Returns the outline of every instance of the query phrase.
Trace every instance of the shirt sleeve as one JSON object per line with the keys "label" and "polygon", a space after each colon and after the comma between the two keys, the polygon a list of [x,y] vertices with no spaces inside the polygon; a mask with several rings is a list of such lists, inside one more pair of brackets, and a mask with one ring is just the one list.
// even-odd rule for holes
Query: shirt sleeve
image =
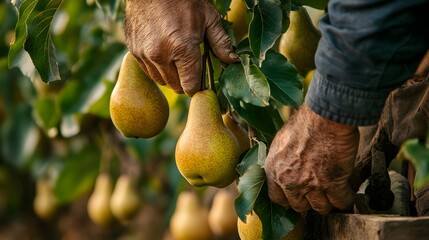
{"label": "shirt sleeve", "polygon": [[425,53],[429,48],[429,0],[330,0],[328,6],[328,13],[320,20],[319,25],[322,35],[315,58],[317,69],[314,74],[306,98],[306,103],[313,111],[322,116],[333,121],[349,125],[360,126],[376,124],[379,118],[388,94],[407,80],[414,72]]}

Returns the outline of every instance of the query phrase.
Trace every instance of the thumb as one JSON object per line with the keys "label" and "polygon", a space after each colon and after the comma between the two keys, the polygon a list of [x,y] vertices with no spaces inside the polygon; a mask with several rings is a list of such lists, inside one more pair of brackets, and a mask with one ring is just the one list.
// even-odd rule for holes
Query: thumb
{"label": "thumb", "polygon": [[222,22],[219,14],[214,7],[211,6],[205,9],[209,11],[206,15],[206,36],[212,49],[214,53],[222,62],[227,63],[234,63],[239,61],[238,55],[234,52],[229,38],[222,26]]}

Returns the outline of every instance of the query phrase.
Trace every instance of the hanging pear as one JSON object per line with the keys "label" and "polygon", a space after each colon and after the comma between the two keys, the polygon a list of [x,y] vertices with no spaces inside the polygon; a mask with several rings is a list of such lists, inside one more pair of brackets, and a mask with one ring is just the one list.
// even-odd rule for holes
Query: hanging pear
{"label": "hanging pear", "polygon": [[300,7],[298,10],[290,12],[290,25],[287,31],[282,35],[279,47],[279,51],[291,62],[293,63],[299,72],[305,72],[316,68],[314,59],[318,44],[321,36],[319,31],[315,28],[309,15],[304,7]]}
{"label": "hanging pear", "polygon": [[129,51],[124,57],[119,73],[117,82],[111,94],[110,103],[110,112],[111,118],[115,126],[125,137],[148,138],[158,135],[165,127],[169,116],[169,108],[168,103],[164,95],[155,82],[148,77],[132,54]]}
{"label": "hanging pear", "polygon": [[56,213],[58,208],[58,204],[56,196],[54,195],[52,187],[51,182],[46,179],[41,178],[36,181],[36,194],[35,198],[33,202],[33,207],[36,214],[41,218],[45,220],[48,220],[52,218],[55,214]]}
{"label": "hanging pear", "polygon": [[209,224],[212,231],[216,236],[222,237],[231,236],[237,233],[237,218],[238,218],[236,214],[234,200],[235,202],[235,197],[233,193],[226,189],[221,189],[215,194],[212,205],[209,212]]}
{"label": "hanging pear", "polygon": [[239,42],[244,38],[245,38],[248,33],[248,28],[249,28],[246,17],[247,13],[247,7],[243,0],[232,0],[230,6],[230,10],[227,12],[226,19],[232,23],[231,27],[234,32],[234,36],[236,41]]}
{"label": "hanging pear", "polygon": [[247,131],[237,122],[235,120],[232,115],[228,114],[230,113],[226,113],[221,116],[225,125],[231,132],[236,138],[239,144],[240,150],[240,154],[241,154],[250,148],[250,139],[249,139]]}
{"label": "hanging pear", "polygon": [[88,201],[87,207],[87,211],[90,218],[93,222],[101,226],[106,226],[113,221],[113,217],[112,213],[110,209],[110,202],[113,188],[111,179],[109,174],[104,173],[97,177],[94,190],[90,197]]}
{"label": "hanging pear", "polygon": [[130,219],[135,216],[141,205],[140,201],[140,197],[137,191],[134,179],[126,175],[121,175],[118,179],[111,198],[110,203],[110,208],[114,216],[121,221],[124,222]]}
{"label": "hanging pear", "polygon": [[195,192],[186,191],[180,193],[177,200],[175,210],[171,218],[169,227],[172,237],[176,240],[205,240],[212,239],[213,234],[208,223],[208,211],[200,202],[198,197]]}
{"label": "hanging pear", "polygon": [[198,92],[191,98],[187,122],[184,130],[177,142],[175,154],[176,162],[178,169],[184,178],[192,185],[198,187],[211,185],[215,187],[222,188],[227,186],[233,182],[237,177],[236,167],[239,161],[239,157],[240,151],[238,142],[234,135],[227,129],[222,120],[221,114],[217,97],[213,90],[208,89]]}

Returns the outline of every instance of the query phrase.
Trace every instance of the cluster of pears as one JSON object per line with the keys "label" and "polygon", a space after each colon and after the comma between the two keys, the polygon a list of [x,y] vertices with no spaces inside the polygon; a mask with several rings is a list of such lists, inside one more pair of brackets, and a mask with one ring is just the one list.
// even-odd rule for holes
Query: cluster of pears
{"label": "cluster of pears", "polygon": [[140,197],[137,191],[135,183],[135,179],[127,175],[120,175],[113,190],[113,184],[110,175],[106,173],[102,173],[97,177],[94,190],[88,201],[87,208],[88,215],[92,221],[100,226],[106,226],[113,222],[115,218],[121,222],[125,222],[133,217],[137,212],[141,206]]}
{"label": "cluster of pears", "polygon": [[112,121],[115,126],[125,137],[148,138],[158,135],[165,127],[169,116],[169,106],[166,98],[158,86],[143,70],[134,56],[128,51],[123,59],[119,72],[118,78],[110,98],[110,113]]}
{"label": "cluster of pears", "polygon": [[33,208],[37,216],[38,216],[42,219],[47,220],[52,219],[55,215],[58,209],[58,202],[56,197],[53,191],[53,187],[50,180],[45,178],[41,178],[36,180],[36,194],[33,203]]}
{"label": "cluster of pears", "polygon": [[200,200],[198,195],[192,191],[185,191],[180,193],[177,200],[175,210],[171,218],[169,227],[171,236],[176,240],[199,240],[214,239],[215,237],[218,239],[226,239],[237,235],[237,217],[234,206],[235,193],[227,189],[221,189],[215,193],[210,209],[203,205]]}
{"label": "cluster of pears", "polygon": [[[237,177],[236,167],[239,161],[240,154],[245,150],[249,148],[249,139],[245,130],[229,116],[222,117],[217,96],[214,91],[210,89],[206,89],[198,92],[193,95],[190,102],[188,117],[184,130],[177,141],[175,153],[176,163],[179,171],[186,180],[192,185],[196,187],[211,186],[223,188],[231,184]],[[229,127],[225,126],[224,119]]]}
{"label": "cluster of pears", "polygon": [[315,55],[321,35],[314,25],[305,7],[300,7],[298,10],[290,12],[290,25],[287,31],[282,36],[279,45],[279,52],[283,54],[288,60],[294,64],[299,73],[310,71],[310,70],[315,69]]}
{"label": "cluster of pears", "polygon": [[[241,240],[258,240],[262,239],[262,223],[258,215],[253,211],[250,214],[246,215],[246,222],[241,221],[238,217],[237,225],[239,236]],[[295,225],[293,230],[288,233],[282,240],[297,240],[304,239],[304,221],[301,216]]]}

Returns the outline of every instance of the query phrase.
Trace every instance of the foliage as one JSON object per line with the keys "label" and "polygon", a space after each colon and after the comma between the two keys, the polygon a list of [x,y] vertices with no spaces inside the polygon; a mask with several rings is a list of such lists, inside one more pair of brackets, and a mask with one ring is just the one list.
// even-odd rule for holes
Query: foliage
{"label": "foliage", "polygon": [[[148,199],[153,193],[173,198],[187,185],[178,173],[173,160],[174,147],[185,119],[188,99],[184,96],[177,96],[165,90],[172,112],[167,128],[162,134],[151,139],[125,139],[119,136],[111,124],[108,107],[110,94],[114,86],[122,58],[127,51],[122,30],[124,17],[122,0],[53,1],[41,0],[16,0],[13,5],[5,0],[0,6],[1,36],[5,36],[0,45],[1,54],[8,52],[8,56],[0,55],[0,164],[27,172],[34,180],[43,176],[50,178],[55,182],[55,193],[62,205],[69,204],[90,191],[99,172],[106,171],[117,177],[122,173],[135,174],[141,176],[141,185]],[[213,59],[214,74],[218,93],[224,96],[228,104],[249,127],[253,134],[255,145],[243,158],[238,168],[240,175],[239,187],[242,193],[236,202],[237,211],[241,219],[253,209],[257,212],[263,223],[264,239],[279,239],[292,229],[296,219],[295,213],[283,209],[269,201],[262,164],[266,153],[275,134],[284,122],[279,111],[284,106],[299,107],[303,100],[302,78],[291,63],[275,49],[276,42],[289,26],[289,12],[299,5],[293,0],[274,1],[270,0],[246,1],[250,20],[248,37],[237,44],[236,48],[241,61],[223,68],[217,60]],[[211,0],[223,17],[227,14],[231,0]],[[160,188],[153,185],[159,179],[168,187]],[[231,34],[230,24],[225,20],[226,31]],[[320,7],[319,1],[309,1],[308,5],[316,4]],[[233,44],[239,41],[230,34]]]}

